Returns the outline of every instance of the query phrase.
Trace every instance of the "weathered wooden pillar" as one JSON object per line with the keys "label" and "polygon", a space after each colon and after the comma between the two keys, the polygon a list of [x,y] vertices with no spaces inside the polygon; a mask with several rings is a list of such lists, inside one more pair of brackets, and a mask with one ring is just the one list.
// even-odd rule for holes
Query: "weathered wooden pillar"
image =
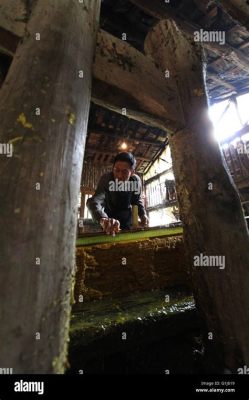
{"label": "weathered wooden pillar", "polygon": [[0,93],[0,143],[13,145],[13,156],[0,155],[0,242],[1,246],[0,287],[0,367],[13,368],[13,373],[60,373],[64,371],[66,362],[72,274],[74,269],[74,261],[78,198],[91,93],[91,70],[100,5],[100,0],[38,0],[33,10],[24,38],[18,48],[6,79]]}
{"label": "weathered wooden pillar", "polygon": [[184,223],[184,231],[185,241],[192,265],[191,272],[195,297],[199,309],[204,316],[210,331],[209,340],[213,339],[223,347],[225,365],[229,368],[234,369],[244,364],[249,366],[249,298],[248,294],[249,282],[249,241],[248,234],[239,197],[234,185],[224,166],[222,157],[219,147],[212,134],[212,126],[207,114],[208,107],[204,81],[204,68],[201,49],[181,32],[173,21],[166,20],[159,23],[148,35],[145,42],[145,50],[161,67],[163,71],[168,70],[170,78],[176,81],[186,122],[185,128],[170,135],[170,143],[181,218]]}

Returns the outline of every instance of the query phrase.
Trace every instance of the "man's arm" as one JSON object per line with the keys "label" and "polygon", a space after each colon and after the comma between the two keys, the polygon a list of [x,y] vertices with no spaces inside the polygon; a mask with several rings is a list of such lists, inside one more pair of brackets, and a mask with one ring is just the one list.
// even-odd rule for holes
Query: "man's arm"
{"label": "man's arm", "polygon": [[[137,205],[138,207],[138,214],[140,218],[144,216],[145,214],[146,216],[146,212],[144,207],[143,202],[141,198],[141,194],[139,195],[140,196],[136,195],[135,194],[135,202],[132,202],[132,205]],[[137,196],[138,196],[137,198],[136,196]]]}
{"label": "man's arm", "polygon": [[109,178],[107,173],[101,177],[99,182],[95,193],[92,197],[87,200],[87,206],[94,222],[100,223],[102,228],[105,233],[114,235],[120,230],[120,225],[119,221],[109,217],[104,211],[105,204],[106,200],[106,193],[108,188],[109,182]]}
{"label": "man's arm", "polygon": [[88,209],[89,210],[93,220],[98,223],[99,223],[101,218],[108,218],[108,215],[104,212],[105,202],[106,192],[108,183],[108,179],[106,175],[104,175],[101,177],[94,195],[90,198],[88,199],[86,204]]}

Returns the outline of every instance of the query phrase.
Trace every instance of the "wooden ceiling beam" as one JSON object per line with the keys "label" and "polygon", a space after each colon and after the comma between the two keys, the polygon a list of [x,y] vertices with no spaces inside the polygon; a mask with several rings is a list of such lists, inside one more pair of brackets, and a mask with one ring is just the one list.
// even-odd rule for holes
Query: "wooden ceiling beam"
{"label": "wooden ceiling beam", "polygon": [[213,19],[217,16],[217,11],[218,13],[217,7],[213,7],[209,12],[206,11],[204,16],[201,18],[200,18],[198,22],[202,25],[209,26],[210,26]]}
{"label": "wooden ceiling beam", "polygon": [[[86,156],[91,154],[95,154],[95,159],[96,157],[96,155],[99,154],[109,155],[115,157],[115,156],[118,152],[119,151],[114,151],[96,150],[95,148],[88,146],[86,148]],[[138,156],[135,155],[136,160],[143,161],[151,162],[150,161],[152,160],[149,158]]]}
{"label": "wooden ceiling beam", "polygon": [[248,2],[244,0],[218,0],[218,3],[226,13],[230,15],[236,22],[245,27],[248,31],[249,33],[249,9]]}
{"label": "wooden ceiling beam", "polygon": [[238,47],[240,49],[245,48],[249,46],[249,37],[241,43]]}
{"label": "wooden ceiling beam", "polygon": [[215,82],[219,85],[220,85],[227,88],[228,89],[235,93],[237,93],[237,89],[231,84],[223,80],[216,75],[214,74],[208,74],[208,79],[210,79]]}
{"label": "wooden ceiling beam", "polygon": [[[165,142],[154,140],[151,140],[143,138],[142,139],[130,136],[121,135],[111,132],[107,132],[106,130],[98,129],[90,129],[88,132],[88,137],[90,134],[94,134],[103,135],[108,138],[109,137],[113,139],[122,140],[129,142],[136,142],[148,144],[161,147],[165,145]],[[165,137],[165,141],[167,140],[167,137]]]}
{"label": "wooden ceiling beam", "polygon": [[[132,103],[131,99],[127,95],[116,89],[104,83],[97,80],[93,79],[92,86],[92,96],[91,101],[95,104],[105,108],[116,113],[124,115],[122,111],[125,106],[126,110],[126,116],[131,119],[136,120],[147,125],[159,128],[166,131],[166,127],[169,131],[167,124],[161,119],[144,112],[138,110],[137,105]],[[130,108],[127,108],[127,104],[128,103]]]}
{"label": "wooden ceiling beam", "polygon": [[[149,0],[128,0],[133,4],[142,9],[145,13],[150,15],[159,20],[172,18],[179,26],[184,32],[192,36],[196,30],[205,29],[205,27],[196,24],[186,19],[186,17],[177,12],[174,8],[167,4],[163,4],[160,0],[155,0],[152,2]],[[207,49],[237,65],[243,70],[249,73],[249,64],[248,59],[243,52],[227,44],[221,45],[219,43],[209,42],[203,42],[203,46]]]}
{"label": "wooden ceiling beam", "polygon": [[[95,59],[93,67],[92,101],[96,104],[151,126],[157,127],[163,130],[168,129],[173,131],[183,124],[183,116],[181,113],[181,106],[173,80],[165,78],[163,71],[159,70],[151,60],[126,42],[111,35],[103,31],[99,31],[98,36]],[[4,52],[10,56],[14,56],[20,37],[0,27],[0,51]],[[126,112],[124,115],[124,108]]]}
{"label": "wooden ceiling beam", "polygon": [[165,71],[158,68],[152,60],[131,46],[125,41],[119,39],[102,30],[98,32],[95,56],[95,61],[93,67],[93,81],[92,98],[93,102],[125,115],[124,108],[127,116],[145,123],[145,124],[157,126],[163,129],[175,130],[184,125],[184,120],[181,103],[178,94],[174,80],[165,77]]}

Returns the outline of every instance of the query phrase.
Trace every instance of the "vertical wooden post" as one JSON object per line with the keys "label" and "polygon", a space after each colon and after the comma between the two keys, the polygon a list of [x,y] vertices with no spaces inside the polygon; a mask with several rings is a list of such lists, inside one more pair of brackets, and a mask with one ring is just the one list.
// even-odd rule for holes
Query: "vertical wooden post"
{"label": "vertical wooden post", "polygon": [[[170,78],[176,81],[186,122],[185,128],[176,132],[170,136],[170,143],[179,204],[181,217],[184,223],[184,231],[185,241],[191,261],[191,271],[196,302],[199,309],[206,319],[210,332],[209,340],[213,339],[223,347],[225,363],[228,368],[234,369],[244,365],[249,365],[249,298],[248,294],[249,282],[249,238],[239,197],[235,187],[224,166],[222,157],[219,147],[212,134],[212,126],[208,118],[207,112],[208,108],[205,90],[204,68],[201,49],[182,32],[178,28],[173,21],[161,21],[147,36],[145,44],[146,53],[150,55],[163,70],[169,70]],[[225,256],[225,264],[223,269],[221,261]],[[202,256],[209,256],[204,260]]]}
{"label": "vertical wooden post", "polygon": [[64,371],[66,363],[72,275],[74,268],[74,261],[78,199],[91,93],[91,69],[99,14],[100,0],[38,0],[35,5],[22,42],[18,48],[6,79],[1,90],[0,109],[0,143],[7,143],[13,145],[13,157],[0,155],[0,201],[1,205],[0,222],[1,229],[0,236],[1,250],[0,283],[0,318],[1,322],[0,337],[1,348],[0,355],[0,367],[12,367],[14,373],[60,373]]}
{"label": "vertical wooden post", "polygon": [[138,207],[137,205],[133,205],[132,208],[132,229],[137,229],[138,227]]}
{"label": "vertical wooden post", "polygon": [[85,207],[85,193],[82,187],[81,188],[81,199],[79,213],[79,218],[80,218],[79,222],[78,231],[79,233],[83,233],[84,228],[83,227],[83,223]]}
{"label": "vertical wooden post", "polygon": [[82,189],[81,194],[81,198],[80,213],[80,218],[82,219],[84,218],[85,204],[85,193]]}

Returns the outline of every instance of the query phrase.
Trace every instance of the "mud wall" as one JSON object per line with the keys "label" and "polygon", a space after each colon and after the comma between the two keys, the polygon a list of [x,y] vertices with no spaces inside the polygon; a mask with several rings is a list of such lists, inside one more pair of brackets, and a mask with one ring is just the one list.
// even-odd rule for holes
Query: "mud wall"
{"label": "mud wall", "polygon": [[77,270],[75,280],[75,287],[74,294],[75,302],[74,307],[79,309],[82,302],[96,299],[100,299],[107,296],[118,297],[132,293],[168,287],[181,286],[188,286],[187,266],[185,260],[183,241],[182,236],[154,238],[136,241],[126,242],[120,242],[87,246],[82,246],[77,248],[76,257]]}

